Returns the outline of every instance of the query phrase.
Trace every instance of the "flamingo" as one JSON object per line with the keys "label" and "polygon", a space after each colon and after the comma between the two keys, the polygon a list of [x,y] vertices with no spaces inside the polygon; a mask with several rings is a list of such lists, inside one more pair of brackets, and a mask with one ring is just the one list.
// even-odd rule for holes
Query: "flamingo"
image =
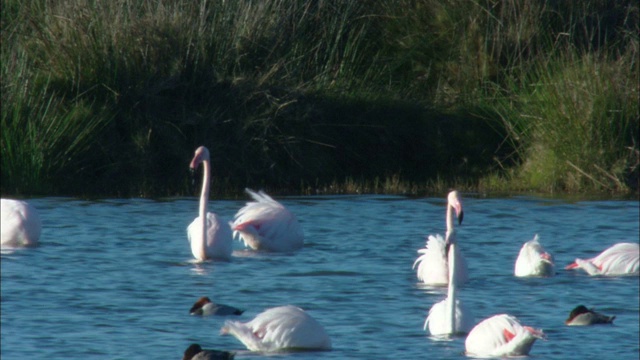
{"label": "flamingo", "polygon": [[2,246],[13,247],[29,247],[37,245],[41,234],[42,224],[37,210],[30,204],[25,201],[8,199],[0,199],[1,207],[1,237],[0,242]]}
{"label": "flamingo", "polygon": [[200,315],[204,316],[215,315],[219,315],[223,316],[228,315],[241,315],[244,311],[234,307],[226,305],[213,303],[208,297],[201,297],[191,308],[188,312],[192,315]]}
{"label": "flamingo", "polygon": [[285,350],[331,350],[331,341],[328,335],[320,324],[303,310],[293,305],[286,305],[265,310],[250,321],[245,323],[234,321],[226,321],[221,331],[222,335],[231,334],[239,340],[251,351],[271,352]]}
{"label": "flamingo", "polygon": [[[426,284],[440,286],[447,285],[449,281],[449,271],[447,249],[449,245],[441,235],[438,234],[434,236],[430,234],[425,248],[418,250],[421,255],[416,259],[413,265],[414,270],[417,265],[417,276],[419,280]],[[459,195],[457,191],[453,191],[448,194],[448,202],[446,212],[446,218],[447,234],[454,232],[453,217],[454,211],[461,225],[464,215]],[[455,277],[456,275],[456,283],[460,285],[466,282],[468,278],[466,261],[457,247],[454,247],[456,262]]]}
{"label": "flamingo", "polygon": [[544,249],[540,243],[538,235],[536,234],[533,239],[527,242],[522,246],[515,264],[515,269],[514,274],[518,277],[538,276],[545,277],[550,277],[555,275],[555,267],[552,256],[547,252]]}
{"label": "flamingo", "polygon": [[209,195],[210,179],[210,156],[209,151],[204,145],[196,149],[194,157],[190,164],[190,169],[193,173],[202,163],[204,169],[202,189],[199,205],[199,216],[188,226],[187,231],[192,253],[196,260],[201,261],[212,259],[229,260],[232,254],[233,240],[231,230],[227,223],[222,221],[215,213],[207,212],[207,204]]}
{"label": "flamingo", "polygon": [[473,326],[473,320],[468,310],[456,297],[456,260],[457,253],[456,249],[455,230],[447,231],[447,242],[449,246],[448,256],[449,276],[448,293],[447,298],[433,305],[430,310],[424,325],[425,330],[428,328],[430,334],[438,336],[445,335],[453,335],[463,333],[468,333]]}
{"label": "flamingo", "polygon": [[246,192],[252,197],[254,201],[248,203],[236,213],[235,219],[231,226],[234,232],[234,237],[239,235],[246,245],[255,250],[262,250],[278,252],[287,252],[297,250],[303,246],[304,237],[302,228],[295,215],[284,206],[265,193],[261,191],[257,193],[247,188]]}
{"label": "flamingo", "polygon": [[607,316],[596,312],[592,309],[589,309],[582,305],[579,305],[571,311],[569,316],[565,322],[566,325],[571,326],[583,326],[597,324],[605,324],[612,323],[616,316]]}
{"label": "flamingo", "polygon": [[235,354],[232,352],[216,350],[203,350],[199,344],[191,344],[184,352],[183,360],[230,360],[234,358]]}
{"label": "flamingo", "polygon": [[470,356],[487,357],[518,356],[528,355],[534,343],[537,339],[547,339],[542,330],[521,325],[517,318],[513,316],[505,314],[499,314],[484,320],[475,326],[468,335],[465,342],[466,354]]}
{"label": "flamingo", "polygon": [[587,272],[590,275],[618,276],[621,275],[636,275],[640,274],[640,245],[637,243],[618,243],[605,250],[594,258],[584,260],[579,258],[573,263],[564,268],[568,270],[580,268]]}

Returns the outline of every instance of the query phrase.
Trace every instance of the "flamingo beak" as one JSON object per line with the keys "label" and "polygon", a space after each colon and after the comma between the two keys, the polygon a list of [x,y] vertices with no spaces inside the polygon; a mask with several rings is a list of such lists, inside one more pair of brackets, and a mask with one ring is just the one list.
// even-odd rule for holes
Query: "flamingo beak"
{"label": "flamingo beak", "polygon": [[453,209],[454,208],[456,215],[456,216],[458,219],[458,224],[459,226],[462,222],[464,217],[464,214],[462,206],[460,202],[458,201],[454,201],[456,202],[452,204]]}

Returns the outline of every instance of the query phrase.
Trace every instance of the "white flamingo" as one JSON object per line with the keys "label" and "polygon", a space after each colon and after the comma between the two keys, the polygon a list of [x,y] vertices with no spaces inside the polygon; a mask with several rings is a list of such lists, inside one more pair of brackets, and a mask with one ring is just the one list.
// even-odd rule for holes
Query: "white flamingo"
{"label": "white flamingo", "polygon": [[37,245],[41,234],[42,224],[37,209],[25,201],[8,199],[0,199],[1,205],[1,237],[0,242],[2,246],[13,247],[28,247]]}
{"label": "white flamingo", "polygon": [[205,146],[201,146],[195,151],[195,155],[190,164],[191,171],[195,171],[201,163],[204,169],[202,189],[199,205],[199,216],[188,226],[187,231],[188,237],[193,255],[197,260],[202,261],[210,259],[230,260],[233,248],[233,240],[231,230],[228,224],[220,219],[215,213],[207,212],[207,205],[209,196],[210,180],[210,156],[209,151]]}
{"label": "white flamingo", "polygon": [[243,323],[236,321],[226,321],[224,326],[221,330],[222,335],[230,334],[237,338],[251,351],[271,352],[285,350],[331,350],[331,341],[328,335],[320,324],[303,310],[295,306],[287,305],[265,310],[249,322]]}
{"label": "white flamingo", "polygon": [[527,242],[522,246],[515,264],[515,268],[514,272],[515,276],[520,277],[538,276],[543,277],[550,277],[555,275],[555,267],[552,256],[547,252],[545,250],[540,243],[538,235],[536,234],[533,239]]}
{"label": "white flamingo", "polygon": [[466,354],[470,356],[487,357],[518,356],[528,355],[534,343],[537,339],[546,339],[545,335],[542,330],[521,325],[517,318],[513,316],[505,314],[499,314],[484,320],[474,327],[468,335],[465,341]]}
{"label": "white flamingo", "polygon": [[447,298],[433,305],[430,310],[424,325],[425,330],[428,328],[430,334],[436,336],[461,334],[469,332],[473,326],[473,318],[468,309],[456,297],[456,267],[457,257],[456,247],[455,230],[447,232],[447,242],[449,245],[448,257],[449,277],[448,291]]}
{"label": "white flamingo", "polygon": [[575,262],[565,267],[568,270],[580,268],[587,272],[590,275],[618,276],[621,275],[636,275],[640,274],[640,245],[637,243],[618,243],[605,250],[594,258],[588,259],[576,259]]}
{"label": "white flamingo", "polygon": [[[430,234],[425,248],[417,251],[421,254],[416,260],[413,265],[414,270],[417,265],[417,276],[419,280],[426,284],[440,286],[447,285],[449,281],[449,271],[447,249],[449,244],[438,234],[434,236]],[[455,213],[458,218],[459,224],[462,223],[464,213],[458,192],[454,190],[448,194],[447,200],[446,217],[447,234],[454,231],[453,217]],[[456,262],[455,276],[458,286],[464,283],[468,280],[467,267],[466,262],[459,249],[454,247]]]}
{"label": "white flamingo", "polygon": [[238,235],[244,242],[248,246],[255,250],[262,250],[278,252],[284,252],[293,251],[299,249],[303,246],[304,238],[302,228],[295,215],[280,203],[261,191],[257,193],[247,188],[246,192],[252,197],[254,201],[248,203],[236,213],[235,219],[231,226],[234,232],[234,237]]}

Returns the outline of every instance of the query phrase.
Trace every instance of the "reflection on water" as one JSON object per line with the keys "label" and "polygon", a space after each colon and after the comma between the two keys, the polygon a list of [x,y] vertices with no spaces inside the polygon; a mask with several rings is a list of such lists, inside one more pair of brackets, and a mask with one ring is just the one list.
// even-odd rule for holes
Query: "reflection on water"
{"label": "reflection on water", "polygon": [[[283,354],[296,359],[338,359],[435,358],[464,359],[464,336],[445,339],[428,337],[422,326],[431,306],[446,297],[446,287],[430,287],[419,283],[412,265],[428,234],[444,233],[444,198],[414,199],[396,196],[324,196],[281,199],[295,213],[304,227],[306,247],[293,254],[260,253],[244,249],[238,241],[231,262],[193,261],[185,230],[195,215],[197,199],[175,199],[170,201],[128,200],[85,201],[56,198],[34,199],[30,202],[39,209],[44,225],[40,246],[34,249],[2,250],[1,332],[2,358],[180,358],[185,348],[194,341],[205,347],[237,351],[236,358],[271,358],[245,351],[237,339],[218,336],[225,318],[189,316],[188,310],[199,296],[247,310],[239,319],[246,321],[269,307],[293,303],[305,309],[322,324],[333,339],[333,352]],[[614,243],[639,241],[638,201],[586,201],[525,197],[501,199],[464,197],[465,221],[458,229],[458,245],[468,263],[470,281],[458,289],[458,296],[472,311],[478,321],[498,313],[511,313],[528,325],[545,330],[549,340],[536,342],[531,352],[532,358],[584,359],[591,358],[637,359],[639,351],[639,277],[602,278],[562,269],[577,257],[590,258]],[[537,234],[556,262],[557,276],[550,278],[515,278],[512,270],[521,245]],[[574,329],[563,324],[570,311],[580,303],[616,317],[615,324]],[[227,221],[244,205],[244,201],[211,201],[210,206]]]}

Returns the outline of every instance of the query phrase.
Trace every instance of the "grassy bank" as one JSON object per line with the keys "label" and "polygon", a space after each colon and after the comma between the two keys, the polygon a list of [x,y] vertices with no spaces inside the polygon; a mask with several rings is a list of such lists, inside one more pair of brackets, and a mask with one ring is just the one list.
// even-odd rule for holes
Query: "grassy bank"
{"label": "grassy bank", "polygon": [[275,1],[161,1],[125,0],[120,2],[7,0],[2,3],[2,195],[161,196],[191,194],[187,165],[196,146],[205,144],[212,152],[214,196],[237,193],[247,186],[291,193],[348,192],[426,193],[454,186],[486,191],[595,192],[627,193],[637,191],[640,156],[638,141],[638,2],[597,1],[570,5],[542,1],[383,1],[375,2]]}

